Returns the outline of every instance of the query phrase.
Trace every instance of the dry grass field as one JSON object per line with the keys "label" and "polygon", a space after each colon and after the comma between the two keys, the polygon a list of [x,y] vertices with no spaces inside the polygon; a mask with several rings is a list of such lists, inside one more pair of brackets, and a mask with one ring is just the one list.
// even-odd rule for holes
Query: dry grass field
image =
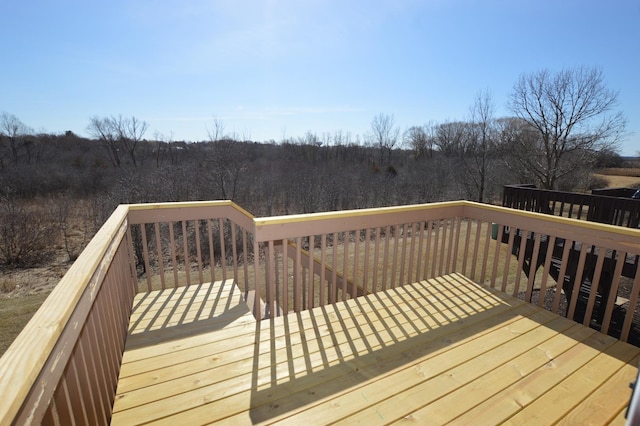
{"label": "dry grass field", "polygon": [[621,187],[640,188],[640,177],[634,176],[618,176],[598,174],[594,174],[594,176],[603,179],[607,182],[607,186],[612,188]]}
{"label": "dry grass field", "polygon": [[19,333],[35,312],[46,298],[49,292],[45,292],[40,294],[28,295],[12,298],[0,298],[0,354],[4,352]]}
{"label": "dry grass field", "polygon": [[616,168],[612,169],[602,169],[593,177],[604,179],[607,183],[609,187],[625,187],[640,188],[640,168]]}

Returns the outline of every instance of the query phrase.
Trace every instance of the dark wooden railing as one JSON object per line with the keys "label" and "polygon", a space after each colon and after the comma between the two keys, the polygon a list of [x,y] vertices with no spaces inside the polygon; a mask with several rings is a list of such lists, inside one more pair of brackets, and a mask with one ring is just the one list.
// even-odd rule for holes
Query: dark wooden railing
{"label": "dark wooden railing", "polygon": [[[534,243],[536,235],[526,235],[519,229],[503,228],[501,241],[506,244],[513,239],[512,254],[518,256],[521,249],[524,254],[523,270],[527,275],[543,264],[547,255],[552,260],[547,273],[557,282],[561,284],[567,299],[573,302],[566,315],[579,322],[589,323],[592,318],[597,327],[603,323],[606,307],[610,302],[609,298],[614,277],[632,279],[636,277],[640,256],[630,256],[625,254],[620,263],[621,254],[614,250],[599,250],[594,246],[588,246],[576,241],[568,242],[563,239],[544,238]],[[630,228],[638,228],[640,216],[640,200],[632,198],[636,193],[636,189],[624,188],[594,190],[592,194],[584,194],[537,189],[534,185],[509,185],[504,187],[503,206],[516,209],[590,221]],[[534,244],[538,244],[538,251],[534,252]]]}
{"label": "dark wooden railing", "polygon": [[[631,198],[635,190],[628,189],[606,190],[595,191],[591,194],[585,194],[539,189],[532,185],[506,185],[503,192],[503,206],[511,208],[577,219],[633,228],[638,228],[640,223],[640,199]],[[629,197],[622,199],[621,194]]]}

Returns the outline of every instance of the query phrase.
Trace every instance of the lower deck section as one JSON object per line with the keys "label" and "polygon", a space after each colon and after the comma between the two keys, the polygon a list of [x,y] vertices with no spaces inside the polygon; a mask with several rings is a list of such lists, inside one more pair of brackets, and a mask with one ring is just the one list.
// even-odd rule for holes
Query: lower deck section
{"label": "lower deck section", "polygon": [[162,423],[167,424],[199,424],[220,421],[238,424],[265,423],[324,424],[334,422],[380,424],[409,420],[421,424],[494,424],[502,422],[548,424],[558,421],[575,424],[624,423],[624,412],[631,393],[629,383],[635,380],[640,349],[527,303],[476,284],[461,275],[453,274],[270,320],[255,321],[237,287],[230,281],[141,294],[136,298],[113,411],[112,424]]}

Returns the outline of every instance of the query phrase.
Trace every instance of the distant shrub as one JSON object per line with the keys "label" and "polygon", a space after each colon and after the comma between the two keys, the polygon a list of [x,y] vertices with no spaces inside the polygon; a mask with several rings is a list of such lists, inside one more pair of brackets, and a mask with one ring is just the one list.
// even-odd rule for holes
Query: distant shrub
{"label": "distant shrub", "polygon": [[49,259],[54,248],[51,239],[54,228],[46,212],[27,207],[24,203],[20,203],[7,196],[0,198],[0,266],[11,268],[36,266],[45,262]]}
{"label": "distant shrub", "polygon": [[588,181],[587,188],[589,190],[605,188],[608,186],[608,181],[604,178],[597,176],[595,176],[591,175]]}

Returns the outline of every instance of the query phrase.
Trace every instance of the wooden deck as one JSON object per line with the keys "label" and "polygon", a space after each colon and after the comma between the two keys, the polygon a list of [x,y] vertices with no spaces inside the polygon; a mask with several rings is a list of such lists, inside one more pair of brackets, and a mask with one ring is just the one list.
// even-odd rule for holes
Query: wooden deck
{"label": "wooden deck", "polygon": [[507,423],[550,424],[559,420],[574,424],[624,423],[624,410],[631,394],[629,383],[635,380],[640,349],[501,293],[479,286],[457,273],[315,309],[263,321],[255,321],[236,286],[230,281],[141,294],[136,297],[113,412],[112,424],[130,424],[152,422],[168,424],[198,424],[219,421],[234,424],[268,423],[323,424],[334,422],[379,424],[407,420],[422,424],[486,424]]}

